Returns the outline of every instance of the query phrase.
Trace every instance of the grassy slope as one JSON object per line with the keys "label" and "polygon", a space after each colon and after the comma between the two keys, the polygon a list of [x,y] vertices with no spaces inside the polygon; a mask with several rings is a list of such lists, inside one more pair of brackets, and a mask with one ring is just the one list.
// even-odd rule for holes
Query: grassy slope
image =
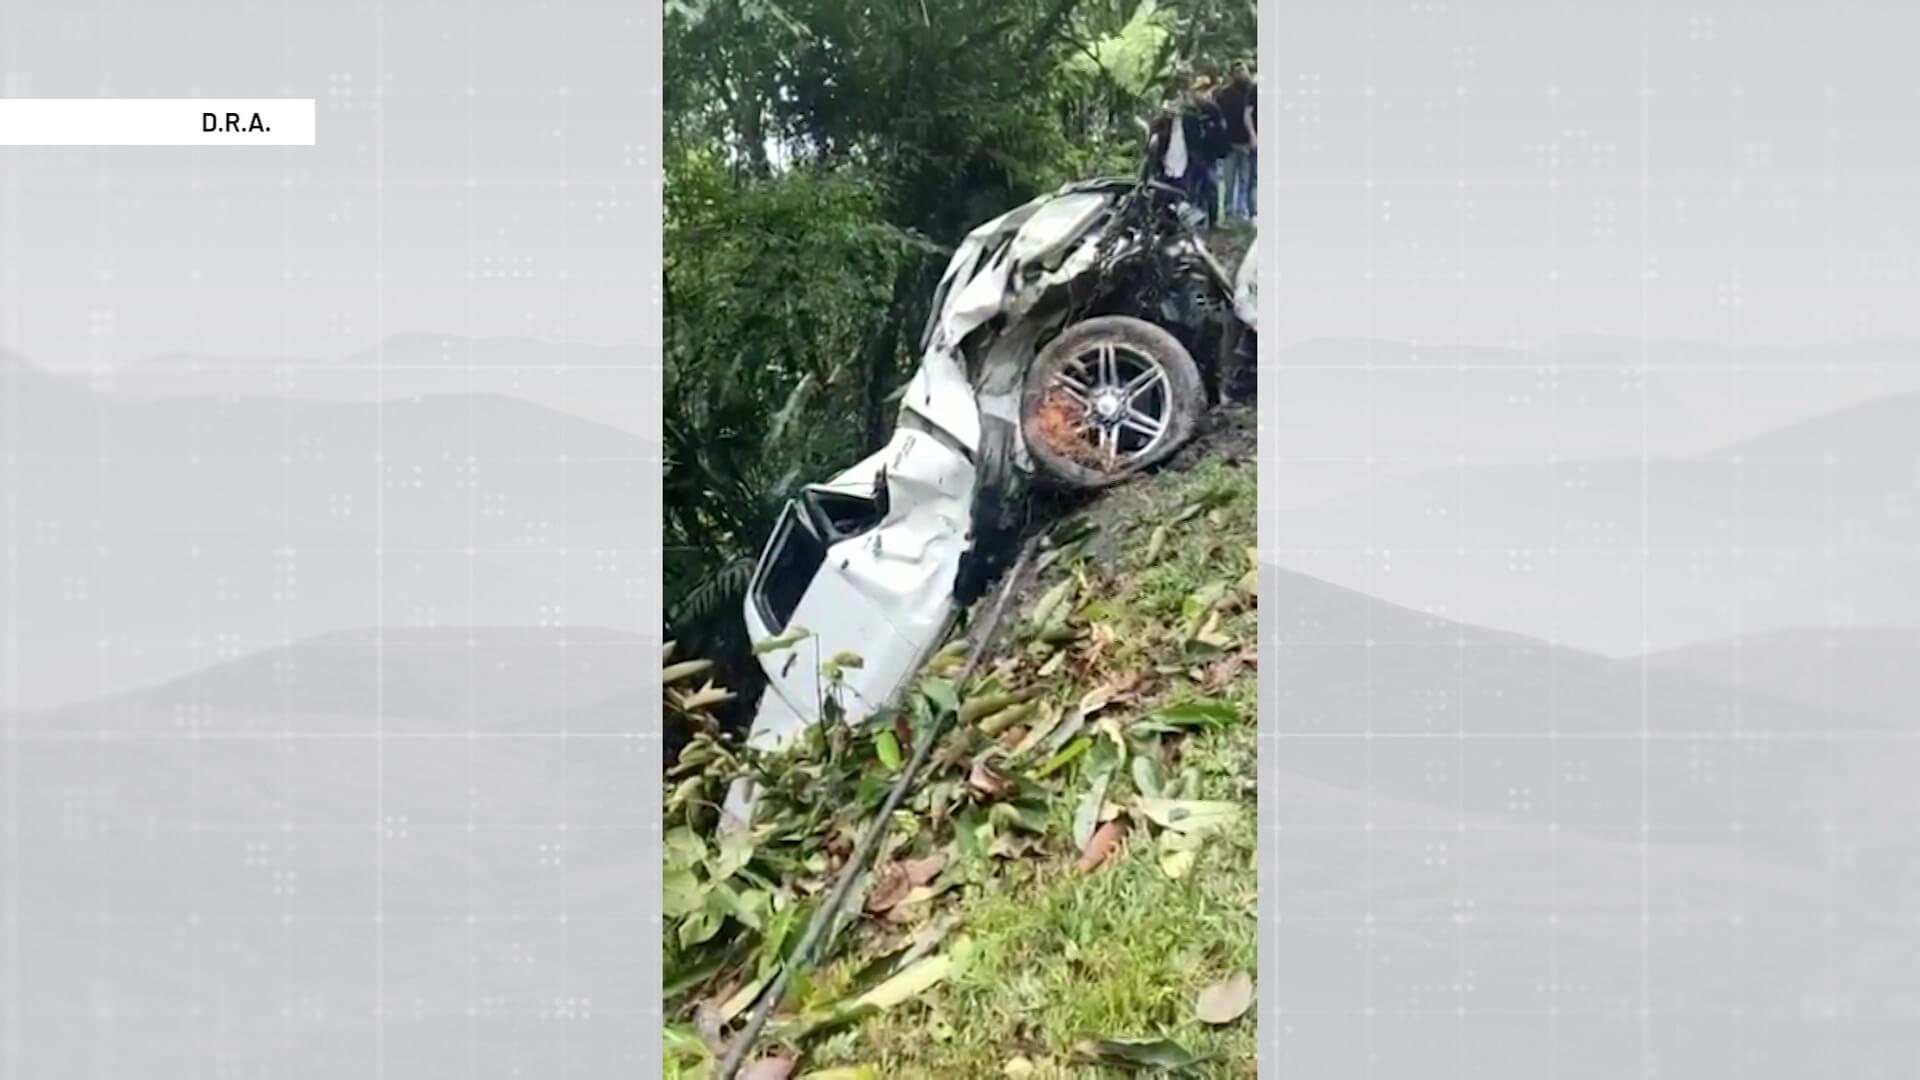
{"label": "grassy slope", "polygon": [[[1148,715],[1158,703],[1199,694],[1239,705],[1237,723],[1165,742],[1162,759],[1169,774],[1186,773],[1199,788],[1182,792],[1188,798],[1232,800],[1246,807],[1233,829],[1209,839],[1192,870],[1177,881],[1162,873],[1152,841],[1135,827],[1121,853],[1091,874],[1076,871],[1071,822],[1086,781],[1072,769],[1051,802],[1052,824],[1041,852],[1016,860],[986,859],[980,880],[947,909],[959,915],[971,952],[961,972],[933,990],[810,1049],[808,1069],[867,1064],[883,1077],[994,1077],[1015,1057],[1027,1058],[1034,1077],[1111,1075],[1110,1071],[1075,1063],[1070,1050],[1079,1039],[1169,1037],[1193,1052],[1217,1055],[1197,1075],[1254,1076],[1254,1017],[1214,1029],[1194,1019],[1194,999],[1203,987],[1254,966],[1256,941],[1255,672],[1252,666],[1189,667],[1166,636],[1181,621],[1184,602],[1205,585],[1239,580],[1256,539],[1256,491],[1249,417],[1235,415],[1185,456],[1187,466],[1112,492],[1087,511],[1102,526],[1082,567],[1099,583],[1094,595],[1111,605],[1103,620],[1119,637],[1102,671],[1135,670],[1151,677],[1144,699],[1121,710],[1122,719]],[[1159,554],[1147,563],[1151,533],[1199,498],[1225,499],[1217,510],[1171,527]],[[1219,626],[1237,651],[1257,642],[1257,616],[1249,602]],[[864,959],[856,954],[820,974],[823,985],[851,975]],[[1041,594],[1065,571],[1051,566],[1028,591]],[[1108,800],[1125,799],[1132,784],[1116,777]]]}

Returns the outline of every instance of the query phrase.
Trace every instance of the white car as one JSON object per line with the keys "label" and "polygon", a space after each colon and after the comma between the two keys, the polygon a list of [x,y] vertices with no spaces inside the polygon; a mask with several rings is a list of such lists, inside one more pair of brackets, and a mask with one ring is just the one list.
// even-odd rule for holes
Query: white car
{"label": "white car", "polygon": [[[1233,283],[1194,231],[1192,209],[1175,189],[1148,181],[1112,180],[1070,185],[976,228],[955,252],[939,285],[922,343],[922,363],[905,390],[895,431],[887,445],[828,481],[807,486],[786,508],[758,564],[744,609],[751,640],[799,639],[760,656],[769,681],[750,731],[749,746],[775,751],[818,718],[828,686],[823,665],[845,652],[862,661],[841,671],[840,703],[851,722],[886,707],[941,644],[961,605],[978,595],[1017,544],[1015,515],[1032,479],[1078,488],[1101,488],[1164,460],[1192,436],[1227,354],[1251,355],[1253,260],[1249,255]],[[743,783],[729,797],[729,810],[744,820],[752,790]]]}

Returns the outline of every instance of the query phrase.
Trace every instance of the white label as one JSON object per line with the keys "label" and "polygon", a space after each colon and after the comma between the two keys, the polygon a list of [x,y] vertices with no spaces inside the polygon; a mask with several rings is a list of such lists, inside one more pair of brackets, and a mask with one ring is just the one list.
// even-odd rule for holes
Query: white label
{"label": "white label", "polygon": [[315,104],[313,99],[0,99],[0,147],[43,147],[221,146],[225,147],[312,146],[315,142]]}

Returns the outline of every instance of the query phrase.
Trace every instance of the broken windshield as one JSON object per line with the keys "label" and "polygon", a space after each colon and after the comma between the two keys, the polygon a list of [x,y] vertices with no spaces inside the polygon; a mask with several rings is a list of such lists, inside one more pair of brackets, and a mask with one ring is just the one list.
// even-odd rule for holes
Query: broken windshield
{"label": "broken windshield", "polygon": [[776,527],[770,548],[771,554],[764,564],[753,586],[754,601],[770,632],[776,635],[784,631],[795,610],[825,559],[826,545],[801,518],[799,501],[788,503]]}

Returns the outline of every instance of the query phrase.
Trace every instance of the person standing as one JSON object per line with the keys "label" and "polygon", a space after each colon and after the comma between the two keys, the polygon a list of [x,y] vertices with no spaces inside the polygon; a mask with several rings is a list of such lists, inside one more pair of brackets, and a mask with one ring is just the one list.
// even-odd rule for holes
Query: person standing
{"label": "person standing", "polygon": [[1215,103],[1226,127],[1229,144],[1223,171],[1226,194],[1226,212],[1228,216],[1252,219],[1256,212],[1257,179],[1256,166],[1257,138],[1255,118],[1256,83],[1244,62],[1234,62],[1230,79],[1215,95]]}
{"label": "person standing", "polygon": [[1218,164],[1230,149],[1227,120],[1216,103],[1210,79],[1203,75],[1194,81],[1182,109],[1189,160],[1187,189],[1190,199],[1203,211],[1208,229],[1215,225],[1219,212]]}

